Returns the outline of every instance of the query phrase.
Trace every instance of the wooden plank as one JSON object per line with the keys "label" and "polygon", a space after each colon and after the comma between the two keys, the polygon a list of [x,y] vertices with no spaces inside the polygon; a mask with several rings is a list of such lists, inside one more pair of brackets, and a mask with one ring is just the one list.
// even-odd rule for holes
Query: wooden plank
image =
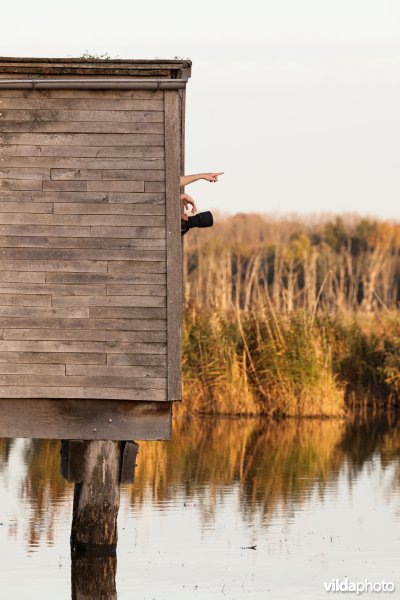
{"label": "wooden plank", "polygon": [[[49,169],[76,169],[80,170],[84,169],[88,171],[98,169],[126,169],[148,171],[164,169],[164,158],[132,158],[123,156],[118,158],[77,158],[68,156],[68,148],[64,148],[64,156],[47,156],[17,157],[11,156],[5,157],[2,155],[1,162],[4,169],[12,169],[9,178],[12,179],[14,170],[19,169],[46,170],[47,174]],[[28,176],[23,179],[33,179]],[[136,178],[141,179],[142,177]]]}
{"label": "wooden plank", "polygon": [[[44,157],[48,156],[66,158],[71,160],[73,158],[95,158],[99,160],[106,159],[110,160],[117,159],[131,160],[136,159],[141,162],[135,163],[128,163],[134,168],[146,168],[146,160],[153,160],[156,168],[162,168],[164,156],[164,149],[163,145],[155,145],[156,139],[149,141],[149,145],[115,146],[106,146],[102,147],[96,146],[64,146],[60,147],[56,146],[41,146],[40,156]],[[148,137],[157,138],[160,136],[149,136]]]}
{"label": "wooden plank", "polygon": [[13,288],[4,288],[4,290],[2,286],[0,296],[0,306],[51,306],[51,295],[35,295],[31,294],[27,295],[23,294],[15,293],[8,291]]}
{"label": "wooden plank", "polygon": [[[119,260],[159,262],[165,259],[165,251],[154,250],[128,249],[108,249],[104,250],[96,249],[64,249],[42,248],[4,248],[1,252],[2,259],[7,261],[22,260],[27,260],[31,259],[36,261],[51,260],[61,262],[65,262],[74,261],[81,262],[86,259],[104,261]],[[74,269],[68,267],[64,270],[72,271]],[[3,226],[5,228],[12,226]]]}
{"label": "wooden plank", "polygon": [[127,353],[136,354],[150,354],[154,355],[159,354],[165,355],[167,352],[167,347],[165,343],[153,343],[117,342],[113,342],[105,342],[105,346],[106,350],[108,356],[115,353],[120,354],[129,354]]}
{"label": "wooden plank", "polygon": [[[72,329],[56,329],[54,325],[52,328],[41,328],[39,327],[26,329],[20,328],[15,329],[9,328],[3,330],[2,339],[7,340],[18,340],[16,341],[29,340],[47,341],[56,340],[89,341],[106,341],[106,334],[105,330],[97,329],[80,329],[76,328]],[[137,332],[143,336],[154,332]],[[150,340],[146,341],[164,341],[158,339]],[[158,333],[164,332],[155,332]]]}
{"label": "wooden plank", "polygon": [[[48,77],[60,79],[79,78],[83,76],[90,78],[94,77],[102,79],[110,77],[131,78],[144,78],[175,79],[186,67],[185,63],[165,63],[145,61],[102,60],[98,61],[90,59],[67,59],[63,60],[57,59],[33,59],[21,58],[20,60],[12,58],[1,59],[0,70],[0,78],[5,79],[13,78],[22,79],[27,78],[42,79]],[[93,95],[97,90],[91,90]],[[32,90],[26,90],[29,94]]]}
{"label": "wooden plank", "polygon": [[[17,192],[16,191],[5,191],[0,191],[0,199],[2,202],[19,201],[40,203],[73,202],[84,203],[82,202],[99,203],[107,203],[109,196],[107,193],[99,193],[51,191],[43,191],[39,192],[35,191],[23,191]],[[155,196],[152,194],[144,195],[143,202],[146,202],[145,197],[150,198]],[[126,196],[130,196],[130,194],[126,194]]]}
{"label": "wooden plank", "polygon": [[[153,204],[147,203],[141,204],[111,203],[88,203],[58,203],[54,208],[54,214],[100,214],[141,215],[145,216],[160,215],[165,215],[165,206],[162,204]],[[32,206],[32,204],[26,203],[13,203],[14,204],[19,204]],[[44,206],[52,208],[52,205],[45,204]],[[0,206],[7,205],[11,203],[2,203]],[[43,211],[38,212],[52,212],[49,210]],[[33,210],[30,212],[37,212]],[[22,209],[20,212],[24,212]]]}
{"label": "wooden plank", "polygon": [[[114,275],[110,273],[101,274],[91,273],[73,273],[54,272],[46,274],[40,274],[43,278],[40,282],[44,282],[45,277],[47,283],[97,283],[142,284],[166,284],[166,277],[164,273],[131,273],[119,275]],[[16,271],[14,276],[12,273],[9,277],[13,277],[20,275]],[[2,280],[1,273],[0,274],[0,281]],[[8,279],[3,280],[8,282]]]}
{"label": "wooden plank", "polygon": [[[38,272],[28,272],[8,270],[9,271],[0,271],[0,282],[21,283],[23,282],[28,283],[44,283],[46,279],[46,274]],[[143,281],[143,283],[153,283],[153,281]],[[161,281],[154,281],[155,283],[159,283]],[[114,278],[113,281],[117,281]],[[138,283],[142,282],[137,281]]]}
{"label": "wooden plank", "polygon": [[82,181],[91,180],[98,180],[102,178],[102,170],[78,168],[72,169],[50,168],[50,174],[51,180],[67,180],[65,181],[78,180]]}
{"label": "wooden plank", "polygon": [[43,191],[70,191],[74,192],[75,191],[79,191],[83,192],[88,191],[88,185],[86,181],[53,181],[43,181]]}
{"label": "wooden plank", "polygon": [[71,386],[76,387],[86,387],[115,388],[119,387],[122,389],[127,388],[133,390],[166,390],[166,378],[158,378],[142,377],[138,378],[128,377],[123,378],[110,376],[75,376],[63,375],[25,374],[22,381],[20,375],[16,374],[0,374],[0,388],[5,388],[9,386],[17,386],[21,385],[28,386],[51,387],[67,387]]}
{"label": "wooden plank", "polygon": [[9,90],[2,89],[0,93],[0,99],[11,98],[43,99],[43,98],[66,99],[71,99],[74,101],[77,99],[87,99],[92,100],[105,99],[109,100],[114,99],[116,100],[121,99],[125,101],[144,99],[163,99],[163,91],[159,90],[106,90],[81,90],[63,89],[21,90],[17,89]]}
{"label": "wooden plank", "polygon": [[[23,157],[1,156],[2,170],[11,169],[9,178],[13,179],[13,174],[18,169],[24,171],[29,169],[33,172],[40,171],[44,171],[48,175],[50,169],[76,169],[80,170],[119,169],[123,169],[143,171],[164,169],[164,158],[132,158],[128,157],[112,158],[84,158],[69,157],[67,151],[68,148],[64,148],[65,155],[61,157],[48,156],[28,157]],[[29,179],[34,177],[24,177],[22,178]]]}
{"label": "wooden plank", "polygon": [[111,238],[94,237],[90,238],[84,237],[76,238],[56,236],[55,237],[27,236],[21,235],[19,236],[6,236],[0,239],[3,248],[38,248],[47,249],[51,248],[58,249],[68,248],[75,249],[103,249],[118,250],[129,249],[163,251],[165,252],[166,245],[166,241],[163,237],[159,239],[138,237],[136,240],[128,236],[123,238]]}
{"label": "wooden plank", "polygon": [[91,319],[155,319],[166,319],[166,308],[142,307],[109,307],[111,306],[101,307],[91,306],[89,309],[89,314]]}
{"label": "wooden plank", "polygon": [[96,296],[92,295],[86,296],[67,296],[52,297],[52,306],[56,308],[71,307],[108,307],[164,307],[166,304],[166,297],[164,296],[107,296]]}
{"label": "wooden plank", "polygon": [[[151,111],[164,113],[164,105],[162,96],[157,99],[139,99],[135,98],[129,99],[104,99],[93,96],[88,99],[84,99],[76,97],[60,98],[33,97],[27,98],[4,98],[0,91],[0,107],[2,112],[19,110],[32,111],[63,111],[75,112],[80,111],[105,111],[108,113],[116,111],[129,111],[147,112]],[[65,118],[69,118],[67,114]]]}
{"label": "wooden plank", "polygon": [[[166,262],[164,261],[153,262],[127,261],[110,261],[108,264],[108,273],[115,275],[128,275],[132,273],[166,273]],[[1,266],[1,260],[0,263]]]}
{"label": "wooden plank", "polygon": [[25,180],[17,179],[18,180],[6,179],[0,179],[0,190],[28,191],[32,190],[33,191],[37,191],[42,189],[42,181],[37,179],[29,180],[30,179]]}
{"label": "wooden plank", "polygon": [[104,399],[100,400],[60,400],[38,399],[22,400],[16,399],[0,399],[0,436],[18,438],[72,439],[89,440],[97,439],[110,440],[169,440],[171,435],[171,404],[167,402],[142,402],[125,400],[121,401]]}
{"label": "wooden plank", "polygon": [[105,374],[108,376],[119,377],[166,377],[166,367],[161,365],[130,365],[128,366],[80,365],[75,364],[66,366],[66,375],[74,375],[101,376]]}
{"label": "wooden plank", "polygon": [[166,190],[166,186],[164,182],[150,181],[146,180],[144,186],[144,191],[147,193],[154,193],[165,192]]}
{"label": "wooden plank", "polygon": [[106,354],[101,353],[77,352],[34,352],[24,351],[18,352],[0,351],[0,363],[5,362],[5,363],[48,364],[62,364],[64,365],[69,363],[88,364],[95,364],[102,365],[106,364]]}
{"label": "wooden plank", "polygon": [[90,318],[85,319],[81,318],[68,318],[36,316],[31,315],[26,317],[21,316],[5,317],[0,317],[0,328],[19,328],[23,329],[46,328],[56,330],[72,329],[85,330],[137,331],[166,331],[166,319],[139,318],[121,319],[117,318],[101,319]]}
{"label": "wooden plank", "polygon": [[115,388],[89,387],[55,386],[44,387],[42,386],[4,386],[0,388],[0,398],[25,398],[29,399],[36,398],[60,399],[64,398],[69,399],[77,398],[94,399],[132,400],[149,401],[167,401],[166,392],[163,390],[138,390]]}
{"label": "wooden plank", "polygon": [[108,226],[92,226],[90,233],[91,237],[100,237],[101,239],[108,238],[119,238],[121,239],[126,238],[130,239],[134,238],[139,239],[157,239],[158,235],[160,240],[165,238],[165,229],[162,227],[142,227],[114,226],[116,227]]}
{"label": "wooden plank", "polygon": [[42,132],[34,133],[20,133],[11,131],[0,133],[0,143],[3,144],[53,146],[60,146],[64,148],[67,146],[92,146],[97,147],[101,146],[105,147],[109,146],[113,147],[124,146],[138,147],[159,146],[164,146],[164,133],[158,134],[145,134],[137,133],[120,135],[122,134],[111,133],[107,134],[101,133],[88,134],[84,133],[62,133],[58,132],[52,133],[46,133]]}
{"label": "wooden plank", "polygon": [[165,195],[162,193],[147,193],[143,192],[139,194],[131,193],[116,193],[110,192],[108,195],[108,203],[144,203],[148,202],[154,204],[160,204],[165,205]]}
{"label": "wooden plank", "polygon": [[142,355],[134,353],[127,353],[123,354],[121,353],[115,354],[107,354],[107,366],[125,366],[148,365],[167,365],[166,355],[156,355],[150,354]]}
{"label": "wooden plank", "polygon": [[57,157],[66,160],[73,158],[132,158],[145,159],[147,158],[164,159],[164,148],[162,145],[156,146],[107,146],[103,147],[99,146],[71,146],[31,145],[7,145],[3,144],[0,148],[0,156],[3,158],[8,157],[12,158],[27,157],[33,158],[38,157],[44,158],[49,157],[53,158]]}
{"label": "wooden plank", "polygon": [[140,285],[136,284],[107,284],[107,294],[110,295],[122,296],[123,295],[134,296],[138,295],[143,296],[166,296],[166,286],[164,285],[144,284]]}
{"label": "wooden plank", "polygon": [[89,181],[87,184],[87,191],[100,191],[104,192],[108,191],[115,192],[144,192],[145,190],[144,181]]}
{"label": "wooden plank", "polygon": [[[107,293],[106,284],[50,284],[20,283],[9,284],[4,283],[1,287],[1,294],[53,294],[59,296],[86,296],[90,295],[103,296]],[[151,294],[152,286],[143,286],[144,290],[148,288],[147,296]],[[143,288],[140,285],[138,289]],[[155,289],[158,289],[157,285]]]}
{"label": "wooden plank", "polygon": [[71,214],[24,214],[0,213],[0,224],[11,225],[25,225],[30,226],[34,225],[57,226],[112,226],[126,227],[130,226],[137,227],[163,227],[165,223],[165,217],[154,215],[147,216],[133,215],[124,215],[124,216],[109,214],[105,215]]}
{"label": "wooden plank", "polygon": [[[105,341],[114,341],[151,343],[156,342],[166,342],[167,340],[166,331],[114,331],[113,330],[105,332]],[[4,337],[4,339],[8,339],[8,337]]]}
{"label": "wooden plank", "polygon": [[[56,67],[53,65],[40,65],[39,69],[37,63],[33,65],[22,64],[17,65],[14,62],[8,65],[0,64],[0,79],[13,80],[18,80],[28,78],[41,78],[54,77],[64,79],[68,78],[93,76],[101,78],[106,77],[112,77],[116,75],[120,77],[146,77],[175,78],[177,75],[177,69],[172,70],[164,69],[160,71],[157,69],[150,69],[143,71],[138,69],[122,68],[118,67],[118,71],[109,67],[99,67],[89,68],[86,64],[81,67],[74,66],[73,70],[66,65],[60,65]],[[76,86],[72,86],[72,90]]]}
{"label": "wooden plank", "polygon": [[[48,352],[61,353],[100,353],[116,351],[116,349],[111,350],[112,344],[104,342],[73,341],[67,340],[32,341],[26,340],[22,341],[10,340],[0,340],[0,352],[23,352],[44,353]],[[148,344],[147,350],[156,354],[159,348],[160,344]],[[121,352],[123,352],[122,348],[125,344],[123,343],[117,345],[121,347]]]}
{"label": "wooden plank", "polygon": [[52,316],[60,318],[88,318],[89,315],[87,307],[79,308],[65,307],[67,308],[33,307],[3,306],[0,306],[0,317],[41,317],[48,318]]}
{"label": "wooden plank", "polygon": [[50,179],[50,172],[49,168],[41,168],[37,167],[33,168],[17,168],[5,166],[0,168],[0,179],[15,180],[38,180],[42,181],[43,180]]}
{"label": "wooden plank", "polygon": [[[181,220],[179,196],[180,192],[179,180],[180,172],[181,117],[178,91],[166,91],[164,95],[165,109],[165,137],[166,167],[167,247],[167,289],[168,365],[168,401],[182,400],[181,385],[181,350],[183,293],[182,288],[182,254],[181,231]],[[148,182],[145,186],[146,191],[157,191],[155,190],[147,190]]]}
{"label": "wooden plank", "polygon": [[[84,237],[77,238],[56,236],[57,237],[28,236],[24,235],[18,236],[6,236],[0,239],[2,247],[28,247],[51,248],[59,249],[64,248],[102,248],[119,249],[126,248],[160,250],[165,250],[166,244],[164,237],[165,232],[162,228],[162,235],[159,239],[149,238],[143,238],[140,233],[141,228],[138,228],[139,232],[138,238],[133,239],[128,236],[124,238],[112,238],[94,237],[90,238]],[[155,232],[151,233],[154,237]]]}
{"label": "wooden plank", "polygon": [[138,193],[89,192],[71,192],[55,191],[51,192],[43,191],[42,192],[28,191],[17,192],[8,190],[6,191],[0,191],[0,200],[5,203],[19,201],[41,203],[97,203],[120,203],[165,205],[165,194],[161,193],[146,193],[142,192]]}
{"label": "wooden plank", "polygon": [[[28,364],[24,363],[4,363],[0,362],[0,374],[20,374],[24,375],[26,374],[49,375],[65,375],[66,369],[65,364],[36,364],[32,363]],[[88,365],[78,365],[79,369],[85,370],[89,368]],[[97,367],[101,370],[104,370],[105,366],[104,365]],[[141,369],[145,367],[137,367]],[[116,371],[114,375],[118,375]]]}
{"label": "wooden plank", "polygon": [[[37,260],[33,259],[23,260],[5,260],[4,258],[0,260],[0,270],[7,271],[21,271],[40,272],[44,271],[49,272],[76,272],[103,273],[107,273],[107,261],[95,260],[82,260],[78,261],[66,260],[68,261],[49,259],[51,260]],[[159,263],[155,263],[153,268],[157,269]],[[155,272],[151,270],[145,272]],[[138,263],[139,265],[147,263]],[[152,268],[152,265],[147,268]]]}
{"label": "wooden plank", "polygon": [[5,288],[1,287],[0,300],[0,306],[22,306],[51,307],[51,295],[37,294],[35,295],[31,294],[27,295],[16,292],[17,293],[9,292],[8,289],[10,288]]}
{"label": "wooden plank", "polygon": [[0,148],[0,157],[37,157],[41,155],[41,148],[38,146],[28,146],[6,145],[2,145]]}
{"label": "wooden plank", "polygon": [[[164,120],[164,115],[162,111],[153,109],[149,111],[136,109],[132,110],[98,110],[91,108],[84,110],[77,110],[71,109],[65,110],[41,108],[37,109],[32,106],[25,109],[2,109],[0,116],[0,123],[11,121],[12,122],[40,122],[44,123],[51,122],[67,123],[80,122],[84,123],[89,122],[135,123],[162,123]],[[160,106],[163,101],[156,101]]]}
{"label": "wooden plank", "polygon": [[142,180],[150,181],[165,182],[165,174],[164,170],[141,170],[129,169],[123,168],[125,169],[102,169],[102,179],[105,181],[111,180],[132,181]]}
{"label": "wooden plank", "polygon": [[[2,224],[0,231],[5,236],[46,236],[67,237],[69,238],[73,236],[80,237],[86,237],[90,236],[90,226],[79,226],[71,227],[55,225],[50,225],[26,224],[20,225],[4,224],[4,222],[12,219],[7,219],[6,215],[0,213],[0,224]],[[17,222],[29,221],[30,219],[25,219],[21,213],[15,216],[14,222],[19,223]],[[2,257],[5,258],[7,254],[7,251],[2,252]]]}
{"label": "wooden plank", "polygon": [[60,121],[0,121],[0,132],[25,133],[91,133],[130,134],[161,134],[164,129],[164,123],[146,123],[117,122],[97,121],[76,122]]}
{"label": "wooden plank", "polygon": [[3,202],[3,200],[0,204],[0,212],[3,213],[7,212],[18,213],[53,213],[53,203],[48,203],[18,202]]}

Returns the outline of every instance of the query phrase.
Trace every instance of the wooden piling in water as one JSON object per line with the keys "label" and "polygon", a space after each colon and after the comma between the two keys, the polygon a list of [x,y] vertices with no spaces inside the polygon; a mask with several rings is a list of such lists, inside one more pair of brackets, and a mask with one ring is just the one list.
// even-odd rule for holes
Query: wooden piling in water
{"label": "wooden piling in water", "polygon": [[107,441],[90,441],[85,443],[82,478],[81,482],[75,483],[72,526],[71,531],[71,548],[73,552],[82,553],[95,553],[110,554],[115,553],[118,535],[117,528],[117,521],[120,499],[121,442]]}
{"label": "wooden piling in water", "polygon": [[117,522],[120,498],[120,483],[133,483],[139,445],[132,441],[103,441],[63,440],[61,446],[61,473],[65,479],[75,484],[71,533],[71,548],[73,555],[111,555],[115,554],[118,537]]}

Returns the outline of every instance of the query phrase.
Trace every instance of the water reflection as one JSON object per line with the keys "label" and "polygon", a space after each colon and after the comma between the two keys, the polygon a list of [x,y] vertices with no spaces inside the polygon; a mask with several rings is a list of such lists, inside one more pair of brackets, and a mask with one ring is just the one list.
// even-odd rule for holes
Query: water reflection
{"label": "water reflection", "polygon": [[[0,544],[4,555],[2,581],[4,596],[69,599],[82,600],[102,598],[118,599],[139,598],[211,600],[224,597],[234,600],[244,597],[313,600],[323,597],[322,582],[349,575],[397,582],[397,556],[400,549],[400,425],[379,420],[351,423],[338,420],[292,420],[272,423],[257,419],[198,419],[184,420],[175,418],[172,441],[141,443],[134,485],[123,485],[119,521],[118,576],[114,557],[100,558],[70,557],[69,544],[72,510],[73,487],[60,476],[60,442],[48,440],[0,440]],[[41,591],[35,596],[33,584]]]}
{"label": "water reflection", "polygon": [[400,450],[400,428],[385,421],[378,421],[350,424],[340,420],[287,420],[283,422],[267,422],[254,419],[220,419],[216,422],[211,419],[175,421],[172,442],[164,444],[150,442],[142,445],[136,482],[128,491],[132,506],[139,507],[144,498],[150,498],[156,503],[170,500],[179,488],[189,502],[195,495],[207,493],[208,505],[204,508],[209,516],[214,511],[217,494],[238,484],[242,509],[250,519],[256,509],[262,511],[266,525],[269,521],[278,502],[282,506],[304,503],[317,488],[319,496],[323,497],[328,481],[331,490],[345,464],[349,469],[349,484],[365,464],[378,451],[384,464],[398,458]]}
{"label": "water reflection", "polygon": [[60,443],[56,440],[34,440],[24,445],[23,460],[26,466],[26,475],[22,482],[20,491],[22,499],[29,502],[31,509],[28,530],[29,545],[36,547],[40,545],[40,541],[44,537],[47,544],[52,544],[54,540],[54,522],[62,501],[72,487],[59,475],[60,463]]}
{"label": "water reflection", "polygon": [[117,562],[115,556],[73,556],[71,560],[71,596],[72,600],[116,600],[117,596],[116,585],[116,568]]}
{"label": "water reflection", "polygon": [[[256,510],[262,512],[265,526],[269,522],[277,505],[283,508],[304,503],[317,489],[319,497],[323,498],[328,482],[331,493],[340,472],[346,465],[350,487],[365,463],[377,454],[383,467],[395,461],[396,467],[395,490],[400,485],[400,426],[382,420],[351,424],[340,420],[290,420],[282,422],[268,422],[255,419],[192,419],[175,421],[172,442],[142,442],[134,485],[123,485],[123,493],[128,494],[130,504],[137,511],[145,500],[160,505],[173,500],[177,494],[188,503],[196,497],[205,523],[211,519],[215,511],[217,498],[238,485],[241,511],[250,520]],[[19,456],[26,469],[18,490],[19,497],[30,505],[29,533],[27,539],[28,546],[39,546],[42,536],[47,544],[52,544],[54,520],[63,501],[72,494],[73,487],[59,475],[59,460],[60,442],[55,440],[28,440],[23,445]],[[0,474],[7,468],[15,440],[0,439]]]}

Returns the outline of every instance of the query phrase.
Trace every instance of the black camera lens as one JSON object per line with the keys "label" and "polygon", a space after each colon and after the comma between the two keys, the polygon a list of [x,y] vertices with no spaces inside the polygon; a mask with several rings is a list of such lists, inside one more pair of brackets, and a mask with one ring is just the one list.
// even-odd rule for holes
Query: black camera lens
{"label": "black camera lens", "polygon": [[204,228],[213,226],[213,217],[211,211],[206,211],[193,216],[189,216],[187,221],[181,221],[181,235],[186,234],[189,229],[194,228]]}

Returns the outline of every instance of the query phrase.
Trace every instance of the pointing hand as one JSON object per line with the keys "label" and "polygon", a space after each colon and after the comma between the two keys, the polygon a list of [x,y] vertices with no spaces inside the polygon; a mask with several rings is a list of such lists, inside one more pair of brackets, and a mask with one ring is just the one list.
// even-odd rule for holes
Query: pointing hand
{"label": "pointing hand", "polygon": [[217,172],[215,173],[207,173],[203,174],[203,178],[207,181],[212,182],[216,182],[218,181],[218,177],[224,174],[224,172]]}

